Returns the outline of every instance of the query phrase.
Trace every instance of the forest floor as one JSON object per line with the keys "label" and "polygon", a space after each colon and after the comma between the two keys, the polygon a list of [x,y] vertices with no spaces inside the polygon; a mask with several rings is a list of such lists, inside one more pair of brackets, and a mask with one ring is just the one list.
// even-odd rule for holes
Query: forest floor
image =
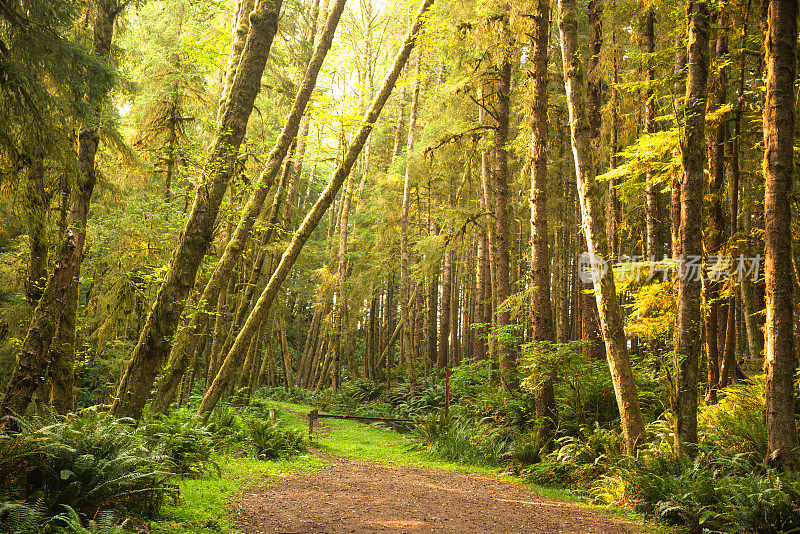
{"label": "forest floor", "polygon": [[444,463],[431,459],[422,451],[414,451],[403,445],[397,433],[348,421],[325,422],[310,454],[324,462],[323,468],[297,472],[286,476],[268,475],[256,485],[242,490],[229,504],[238,528],[247,534],[436,533],[606,533],[613,534],[649,531],[649,528],[605,515],[596,509],[542,495],[521,483],[499,477],[491,470]]}

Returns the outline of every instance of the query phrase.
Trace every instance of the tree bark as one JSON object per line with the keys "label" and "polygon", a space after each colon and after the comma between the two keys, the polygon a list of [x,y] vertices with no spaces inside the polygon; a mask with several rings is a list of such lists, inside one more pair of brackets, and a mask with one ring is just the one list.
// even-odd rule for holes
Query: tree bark
{"label": "tree bark", "polygon": [[35,306],[41,297],[47,282],[47,268],[48,246],[46,236],[46,222],[49,199],[45,189],[45,174],[44,159],[41,154],[34,154],[30,160],[26,185],[26,216],[27,220],[30,250],[28,271],[25,286],[26,301]]}
{"label": "tree bark", "polygon": [[[710,141],[709,159],[710,177],[709,182],[711,227],[706,237],[706,249],[709,255],[714,256],[720,254],[724,239],[724,218],[722,206],[722,199],[725,174],[725,146],[727,142],[726,120],[722,118],[716,128],[713,137]],[[724,341],[721,345],[717,342],[725,336],[718,336],[719,316],[722,311],[718,299],[723,284],[721,280],[709,280],[704,286],[706,294],[705,302],[710,308],[704,319],[707,350],[707,379],[706,396],[710,401],[716,402],[716,389],[726,385],[720,376],[720,355],[724,350]],[[723,3],[719,8],[717,23],[719,27],[715,47],[715,55],[718,61],[724,61],[728,53],[727,20],[727,6]],[[719,69],[713,90],[716,110],[725,105],[727,100],[727,67],[723,65]],[[729,312],[725,316],[730,315],[734,312]]]}
{"label": "tree bark", "polygon": [[[531,58],[531,75],[533,86],[531,155],[530,212],[532,287],[531,299],[532,309],[532,336],[535,341],[554,342],[550,279],[550,258],[547,216],[547,157],[548,135],[547,109],[548,105],[548,56],[550,27],[549,22],[550,8],[548,0],[537,0],[533,17],[532,49]],[[535,390],[535,406],[538,422],[537,439],[539,447],[546,447],[552,441],[557,421],[553,376],[555,370],[545,369]]]}
{"label": "tree bark", "polygon": [[[510,273],[508,207],[508,170],[506,145],[508,141],[511,70],[510,58],[504,55],[498,66],[499,84],[495,106],[497,122],[493,152],[495,157],[493,173],[495,219],[494,232],[494,243],[492,254],[494,258],[495,276],[494,289],[498,308],[504,305],[511,294]],[[498,339],[498,356],[502,382],[505,388],[512,391],[518,388],[516,361],[516,347],[512,342],[502,340],[507,336],[501,335]],[[505,330],[512,324],[509,310],[498,311],[496,315],[498,330]]]}
{"label": "tree bark", "polygon": [[412,320],[410,308],[412,304],[411,285],[408,269],[409,260],[408,243],[408,220],[410,205],[411,183],[411,175],[409,167],[409,154],[413,148],[418,106],[420,86],[420,78],[419,74],[421,58],[420,48],[418,54],[417,70],[412,97],[407,140],[406,166],[404,180],[404,187],[401,214],[400,250],[401,260],[400,305],[401,311],[403,360],[407,367],[408,379],[412,393],[416,392],[416,378],[414,366],[414,357],[412,345]]}
{"label": "tree bark", "polygon": [[709,15],[707,2],[690,0],[689,9],[689,33],[687,55],[688,67],[685,104],[685,122],[682,139],[682,154],[683,180],[681,186],[680,236],[681,258],[679,269],[677,329],[675,353],[673,360],[675,423],[675,450],[677,454],[695,456],[697,439],[697,404],[698,368],[702,342],[701,315],[701,281],[702,273],[690,267],[691,263],[699,264],[702,253],[702,240],[701,223],[704,185],[705,137],[705,119],[709,57]]}
{"label": "tree bark", "polygon": [[[559,28],[561,39],[565,86],[570,123],[571,141],[577,181],[582,220],[589,253],[600,259],[607,255],[608,248],[600,201],[600,188],[596,179],[585,102],[583,67],[578,49],[578,25],[575,0],[558,0]],[[620,414],[626,447],[629,453],[633,453],[644,437],[644,425],[632,370],[627,352],[620,305],[617,299],[613,275],[609,269],[601,276],[594,276],[595,299],[600,313],[600,323]]]}
{"label": "tree bark", "polygon": [[765,363],[767,378],[766,411],[769,462],[785,470],[796,470],[798,466],[797,448],[798,440],[794,412],[794,374],[796,370],[792,328],[793,323],[791,257],[792,238],[790,201],[794,176],[793,139],[795,121],[794,110],[794,89],[796,70],[796,55],[798,5],[796,0],[769,0],[767,35],[765,39],[767,75],[765,101],[763,110],[765,195],[765,226],[766,330]]}
{"label": "tree bark", "polygon": [[[653,7],[649,5],[642,20],[642,34],[643,38],[642,51],[648,55],[646,60],[645,75],[644,129],[647,134],[655,133],[655,120],[657,112],[656,101],[653,86],[655,79],[654,59],[652,56],[655,51],[655,36],[654,32],[655,12]],[[659,261],[662,255],[659,222],[659,194],[657,186],[653,182],[652,172],[648,170],[645,177],[646,213],[646,256],[651,261]]]}
{"label": "tree bark", "polygon": [[[602,93],[600,64],[603,40],[602,17],[603,9],[602,0],[590,0],[588,4],[588,13],[589,35],[587,69],[587,92],[586,103],[589,126],[589,135],[592,149],[595,153],[599,152],[601,143],[600,132],[602,121],[601,109],[602,105]],[[589,342],[583,350],[586,357],[594,359],[601,359],[605,356],[599,324],[598,309],[591,292],[591,284],[587,283],[581,293],[581,309],[582,339]]]}

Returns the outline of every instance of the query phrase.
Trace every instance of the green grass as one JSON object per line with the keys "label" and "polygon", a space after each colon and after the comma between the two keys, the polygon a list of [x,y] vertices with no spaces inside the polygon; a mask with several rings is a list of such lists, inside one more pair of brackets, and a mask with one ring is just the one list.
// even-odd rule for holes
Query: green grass
{"label": "green grass", "polygon": [[[205,534],[236,531],[227,512],[227,505],[234,496],[244,489],[255,487],[264,487],[271,484],[270,477],[285,476],[302,471],[322,468],[326,462],[310,454],[304,454],[290,459],[266,462],[250,458],[230,457],[226,456],[215,458],[220,468],[221,475],[217,476],[216,472],[194,479],[186,479],[179,481],[180,497],[176,503],[169,502],[162,508],[162,517],[151,525],[152,532],[164,534],[180,533]],[[308,426],[307,422],[289,410],[304,413],[309,411],[310,407],[274,402],[274,406],[278,411],[278,419],[284,427],[307,432]]]}
{"label": "green grass", "polygon": [[162,518],[151,524],[152,532],[165,534],[176,533],[200,534],[226,532],[236,532],[231,523],[227,510],[227,503],[241,490],[252,487],[264,487],[270,485],[269,477],[290,475],[292,473],[324,467],[324,461],[307,454],[290,459],[270,462],[261,461],[250,458],[219,458],[221,476],[212,475],[194,479],[186,479],[179,482],[180,497],[177,503],[167,503],[162,510]]}

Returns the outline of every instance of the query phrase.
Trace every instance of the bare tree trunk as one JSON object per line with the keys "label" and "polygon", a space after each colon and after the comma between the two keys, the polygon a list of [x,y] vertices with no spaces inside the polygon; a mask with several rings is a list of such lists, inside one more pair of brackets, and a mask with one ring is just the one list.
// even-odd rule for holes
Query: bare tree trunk
{"label": "bare tree trunk", "polygon": [[692,263],[699,264],[702,253],[701,213],[704,187],[705,135],[705,118],[709,56],[709,16],[707,2],[691,0],[689,7],[689,34],[687,56],[688,70],[686,83],[685,120],[682,142],[683,181],[681,185],[680,240],[682,262],[679,268],[677,331],[675,353],[673,361],[675,422],[675,450],[677,454],[694,456],[697,439],[697,403],[698,368],[702,342],[701,319],[701,274],[691,267]]}
{"label": "bare tree trunk", "polygon": [[[588,250],[598,261],[609,254],[600,201],[600,189],[595,174],[589,127],[585,104],[583,67],[578,49],[578,25],[575,0],[559,0],[559,29],[561,37],[565,87],[570,121],[570,130],[583,226],[586,234]],[[627,352],[621,311],[617,297],[612,273],[608,270],[604,273],[596,272],[594,287],[597,306],[600,312],[600,323],[613,382],[627,450],[632,454],[644,436],[644,425],[632,370]]]}
{"label": "bare tree trunk", "polygon": [[[445,252],[443,264],[442,277],[442,300],[439,318],[440,327],[436,363],[438,369],[442,369],[448,366],[452,366],[452,362],[448,362],[448,354],[451,329],[450,315],[451,301],[451,294],[454,278],[453,274],[454,266],[454,250],[449,246]],[[434,315],[433,323],[435,332],[436,319]],[[452,328],[456,329],[457,325],[452,325]]]}
{"label": "bare tree trunk", "polygon": [[767,73],[766,80],[766,95],[763,114],[765,194],[766,278],[766,354],[765,363],[767,378],[766,411],[769,462],[785,470],[796,470],[798,466],[797,452],[798,440],[794,412],[794,376],[796,369],[792,328],[793,323],[791,257],[792,238],[790,200],[794,175],[793,149],[796,59],[798,5],[796,0],[769,0],[768,28],[765,40]]}
{"label": "bare tree trunk", "polygon": [[408,220],[410,204],[411,180],[409,165],[409,154],[413,148],[418,106],[420,86],[420,78],[419,73],[422,53],[418,51],[417,71],[413,90],[407,141],[406,168],[405,172],[401,219],[400,247],[401,263],[400,302],[402,330],[402,344],[403,358],[406,363],[409,383],[412,393],[416,392],[416,379],[414,365],[414,357],[412,343],[412,320],[410,307],[412,304],[411,283],[408,270],[409,257],[408,246]]}
{"label": "bare tree trunk", "polygon": [[279,264],[246,321],[227,355],[217,376],[205,396],[197,413],[206,419],[217,403],[229,380],[229,376],[240,354],[247,346],[257,327],[265,317],[279,289],[299,255],[305,243],[319,222],[355,163],[415,44],[417,35],[422,25],[422,17],[434,0],[425,0],[419,10],[411,27],[405,37],[391,69],[366,114],[360,127],[332,179],[295,233],[290,244],[284,252]]}
{"label": "bare tree trunk", "polygon": [[[654,31],[655,13],[653,6],[649,6],[641,20],[643,41],[642,46],[643,52],[648,54],[645,72],[645,85],[644,128],[646,133],[650,134],[655,133],[655,120],[657,112],[656,99],[653,88],[655,80],[654,58],[652,56],[655,51],[655,35]],[[662,255],[660,238],[659,207],[659,196],[658,187],[653,182],[652,172],[648,170],[645,177],[646,183],[646,256],[651,260],[660,260]]]}
{"label": "bare tree trunk", "polygon": [[[706,238],[706,248],[709,255],[714,256],[720,253],[724,240],[724,218],[722,206],[722,198],[725,174],[725,155],[724,151],[727,140],[726,120],[721,119],[710,142],[709,159],[710,177],[709,182],[711,227]],[[718,327],[727,322],[727,315],[733,316],[733,311],[724,314],[718,301],[723,282],[716,280],[710,280],[704,286],[706,294],[705,301],[710,307],[705,319],[705,326],[707,350],[707,381],[706,396],[712,402],[716,401],[716,388],[726,386],[720,375],[720,355],[724,350],[724,342],[718,343],[723,336],[718,335]],[[715,47],[715,57],[723,61],[728,54],[727,21],[727,7],[723,3],[719,8],[717,23],[719,27]],[[714,105],[717,110],[727,103],[727,67],[722,65],[716,77],[713,92],[715,99]]]}
{"label": "bare tree trunk", "polygon": [[[600,133],[602,118],[601,110],[602,104],[602,90],[600,64],[603,39],[602,20],[603,7],[602,0],[590,0],[588,4],[589,41],[588,46],[587,73],[587,92],[586,103],[589,126],[590,143],[593,151],[598,152],[601,144]],[[601,359],[605,356],[599,324],[598,309],[591,292],[591,284],[587,282],[581,295],[582,327],[582,339],[591,342],[584,347],[584,353],[588,358]]]}

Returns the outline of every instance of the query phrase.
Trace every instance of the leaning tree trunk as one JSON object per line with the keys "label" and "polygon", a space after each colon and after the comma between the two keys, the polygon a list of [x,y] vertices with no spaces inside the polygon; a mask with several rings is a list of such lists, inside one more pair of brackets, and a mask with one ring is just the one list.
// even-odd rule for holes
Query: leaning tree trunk
{"label": "leaning tree trunk", "polygon": [[[547,116],[548,96],[548,80],[549,16],[549,0],[537,0],[535,6],[531,52],[533,93],[532,113],[533,117],[531,145],[532,161],[531,168],[530,205],[532,288],[531,300],[532,306],[532,334],[535,341],[554,342],[550,278],[550,254],[548,246],[547,201],[547,154],[548,132]],[[552,441],[557,419],[553,378],[555,369],[545,369],[538,379],[535,395],[536,414],[539,424],[537,436],[539,447],[546,446]]]}
{"label": "leaning tree trunk", "polygon": [[223,101],[225,108],[219,121],[219,132],[210,149],[208,158],[191,212],[143,330],[120,382],[112,409],[114,415],[138,418],[141,414],[155,378],[171,348],[172,339],[184,309],[187,296],[194,285],[197,271],[213,236],[214,226],[221,202],[233,173],[239,148],[245,136],[248,121],[261,86],[261,79],[278,25],[278,18],[283,0],[261,0],[250,16],[250,29],[230,91],[229,98]]}
{"label": "leaning tree trunk", "polygon": [[[11,413],[23,414],[49,367],[59,406],[62,411],[71,409],[73,402],[74,362],[74,340],[69,346],[55,354],[50,351],[54,337],[63,328],[61,339],[74,339],[80,274],[90,201],[96,181],[95,159],[100,140],[98,126],[89,127],[85,125],[78,135],[78,178],[66,224],[67,229],[56,260],[53,274],[48,280],[27,332],[0,405],[0,415]],[[100,2],[95,12],[93,36],[93,53],[100,61],[107,61],[110,54],[115,20],[126,3]],[[99,120],[102,102],[107,96],[110,87],[99,84],[92,86],[88,98],[93,109],[94,119]],[[55,356],[58,361],[50,361]]]}
{"label": "leaning tree trunk", "polygon": [[[581,214],[588,250],[600,267],[608,265],[601,262],[608,252],[600,198],[600,187],[596,179],[587,118],[583,67],[578,46],[578,23],[576,9],[576,0],[558,0],[559,28],[562,45],[562,58],[564,69],[564,79],[570,123],[571,141],[575,166]],[[609,269],[593,273],[595,296],[599,312],[602,335],[606,346],[606,354],[612,377],[627,450],[632,454],[644,437],[644,425],[633,374],[628,356],[621,310],[617,297],[612,271]]]}
{"label": "leaning tree trunk", "polygon": [[765,364],[767,376],[766,411],[769,462],[786,470],[798,469],[797,445],[798,441],[794,412],[794,376],[796,365],[793,343],[792,275],[791,246],[792,237],[790,201],[794,176],[793,147],[794,122],[794,87],[795,81],[798,4],[796,0],[769,0],[768,28],[765,40],[767,70],[765,103],[763,107],[765,196],[766,322]]}
{"label": "leaning tree trunk", "polygon": [[675,423],[675,450],[677,454],[694,455],[697,438],[697,403],[698,367],[702,343],[701,320],[701,272],[698,267],[702,253],[701,217],[704,186],[704,165],[706,148],[705,133],[705,118],[709,56],[709,16],[707,3],[703,0],[691,0],[689,8],[689,32],[687,56],[688,67],[685,104],[685,123],[682,141],[683,180],[681,186],[681,205],[679,234],[682,260],[679,266],[678,306],[676,344],[673,362]]}
{"label": "leaning tree trunk", "polygon": [[[252,232],[256,220],[263,207],[266,197],[297,134],[308,102],[315,87],[318,74],[332,42],[346,0],[338,0],[334,6],[325,29],[318,43],[313,56],[309,63],[289,115],[252,192],[246,204],[238,224],[205,288],[200,302],[205,304],[204,309],[194,314],[190,326],[179,335],[178,340],[171,352],[167,372],[159,385],[154,403],[156,411],[163,413],[169,405],[188,363],[189,347],[194,338],[193,332],[202,332],[210,318],[205,311],[213,309],[220,293],[238,260]],[[272,228],[276,221],[270,221],[268,227]],[[291,169],[290,162],[286,161],[286,168]]]}
{"label": "leaning tree trunk", "polygon": [[275,297],[282,284],[298,257],[304,245],[330,205],[342,184],[349,174],[359,155],[414,46],[423,21],[423,16],[434,0],[424,0],[415,17],[413,24],[407,33],[391,68],[365,116],[339,167],[317,201],[308,213],[281,257],[280,262],[238,335],[214,381],[204,397],[197,413],[206,419],[228,385],[238,357],[247,347],[254,333],[268,312]]}

